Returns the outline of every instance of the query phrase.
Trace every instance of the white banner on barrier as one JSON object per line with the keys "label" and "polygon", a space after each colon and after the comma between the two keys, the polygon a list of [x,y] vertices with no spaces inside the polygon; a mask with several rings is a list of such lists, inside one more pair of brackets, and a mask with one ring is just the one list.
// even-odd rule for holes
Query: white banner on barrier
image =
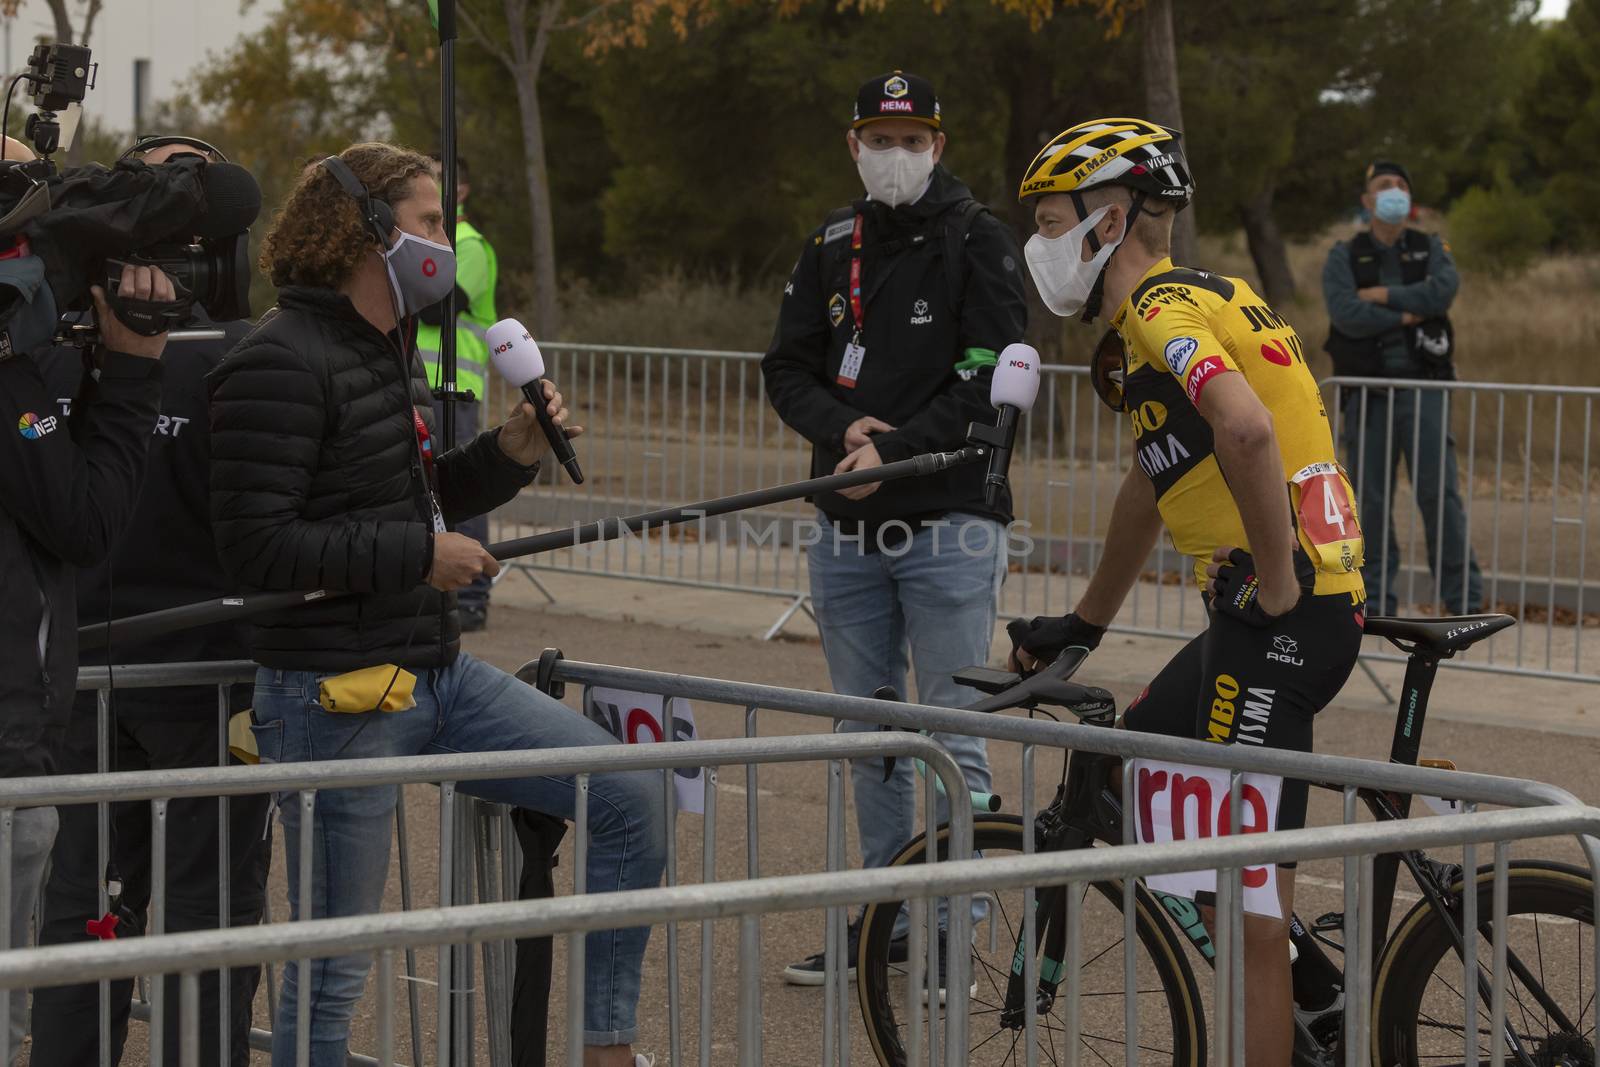
{"label": "white banner on barrier", "polygon": [[[597,687],[585,688],[583,704],[586,716],[626,744],[648,744],[666,741],[665,699],[660,695]],[[678,810],[704,815],[705,779],[703,767],[681,767],[674,770]],[[692,708],[689,701],[673,698],[671,702],[672,726],[672,741],[690,741],[698,739]]]}
{"label": "white banner on barrier", "polygon": [[[1138,760],[1134,762],[1135,802],[1124,809],[1134,813],[1138,843],[1161,843],[1229,835],[1231,824],[1230,799],[1230,774],[1229,770],[1150,760]],[[1265,833],[1275,827],[1284,779],[1276,776],[1244,773],[1240,785],[1241,804],[1240,823],[1241,833]],[[1245,911],[1281,919],[1275,864],[1242,870]],[[1216,870],[1206,870],[1148,876],[1146,882],[1150,890],[1189,898],[1216,892]]]}

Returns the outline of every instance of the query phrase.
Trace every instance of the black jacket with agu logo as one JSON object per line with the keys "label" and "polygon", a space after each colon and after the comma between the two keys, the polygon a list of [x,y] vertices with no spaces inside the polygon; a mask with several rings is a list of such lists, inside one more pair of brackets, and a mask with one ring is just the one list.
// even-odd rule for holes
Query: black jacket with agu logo
{"label": "black jacket with agu logo", "polygon": [[[976,204],[966,186],[939,165],[920,200],[894,209],[865,199],[837,212],[808,237],[785,291],[775,334],[761,365],[768,395],[781,419],[813,443],[812,476],[829,475],[845,455],[843,436],[850,423],[869,414],[897,428],[873,439],[886,464],[931,451],[961,448],[969,422],[994,422],[988,395],[997,352],[1023,337],[1026,321],[1021,254],[1010,228]],[[893,519],[933,518],[955,510],[986,514],[1006,522],[1011,518],[1009,498],[994,512],[984,506],[984,467],[969,465],[931,476],[890,482],[860,502],[825,493],[814,501],[831,519],[877,524]],[[845,350],[856,330],[849,299],[852,228],[856,213],[864,215],[862,248],[863,362],[852,388],[838,381]]]}
{"label": "black jacket with agu logo", "polygon": [[99,374],[80,395],[70,419],[64,417],[32,356],[0,356],[0,574],[4,575],[5,608],[0,613],[0,778],[52,773],[72,708],[77,670],[76,571],[104,560],[133,514],[161,392],[161,363],[110,351],[102,356]]}

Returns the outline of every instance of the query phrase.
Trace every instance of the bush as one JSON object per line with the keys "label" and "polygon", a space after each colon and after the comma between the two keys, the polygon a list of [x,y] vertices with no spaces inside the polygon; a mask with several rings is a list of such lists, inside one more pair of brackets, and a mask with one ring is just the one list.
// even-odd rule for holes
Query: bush
{"label": "bush", "polygon": [[584,284],[568,285],[562,295],[564,340],[651,347],[754,351],[764,351],[771,338],[783,292],[783,278],[752,286],[737,280],[697,280],[675,271],[644,282],[632,293],[613,295],[599,293]]}
{"label": "bush", "polygon": [[1449,212],[1449,231],[1455,256],[1462,266],[1499,278],[1522,273],[1536,257],[1546,250],[1556,229],[1537,197],[1524,193],[1501,181],[1492,188],[1474,187],[1458,199]]}

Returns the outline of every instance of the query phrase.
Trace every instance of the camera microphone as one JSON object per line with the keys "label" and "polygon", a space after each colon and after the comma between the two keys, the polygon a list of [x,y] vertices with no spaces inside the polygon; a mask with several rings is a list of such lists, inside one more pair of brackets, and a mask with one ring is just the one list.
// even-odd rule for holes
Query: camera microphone
{"label": "camera microphone", "polygon": [[541,352],[531,335],[518,320],[507,318],[489,327],[487,338],[492,360],[499,373],[511,384],[520,388],[524,396],[533,408],[553,452],[574,484],[582,484],[584,479],[572,445],[561,428],[556,426],[548,410],[548,401],[543,395],[539,382],[546,370]]}
{"label": "camera microphone", "polygon": [[218,240],[244,232],[258,219],[262,204],[262,194],[259,184],[249,170],[237,164],[226,162],[209,163],[201,172],[204,184],[205,204],[203,212],[194,221],[195,235],[203,239]]}
{"label": "camera microphone", "polygon": [[999,413],[996,427],[1000,441],[992,446],[985,483],[985,500],[987,508],[996,509],[1007,486],[1007,475],[1019,416],[1030,410],[1036,398],[1039,386],[1039,355],[1032,346],[1024,343],[1012,343],[1000,353],[991,383],[990,400]]}

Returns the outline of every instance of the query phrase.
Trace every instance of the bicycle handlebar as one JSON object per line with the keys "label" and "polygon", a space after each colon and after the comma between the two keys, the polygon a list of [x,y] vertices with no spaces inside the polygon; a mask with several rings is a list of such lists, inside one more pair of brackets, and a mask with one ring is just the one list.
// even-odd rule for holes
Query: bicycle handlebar
{"label": "bicycle handlebar", "polygon": [[998,693],[966,706],[965,710],[988,713],[1015,708],[1032,708],[1042,703],[1071,707],[1086,702],[1097,703],[1104,699],[1105,691],[1068,681],[1089,655],[1089,649],[1081,646],[1070,646],[1053,661],[1032,674],[1018,676],[1017,683]]}

